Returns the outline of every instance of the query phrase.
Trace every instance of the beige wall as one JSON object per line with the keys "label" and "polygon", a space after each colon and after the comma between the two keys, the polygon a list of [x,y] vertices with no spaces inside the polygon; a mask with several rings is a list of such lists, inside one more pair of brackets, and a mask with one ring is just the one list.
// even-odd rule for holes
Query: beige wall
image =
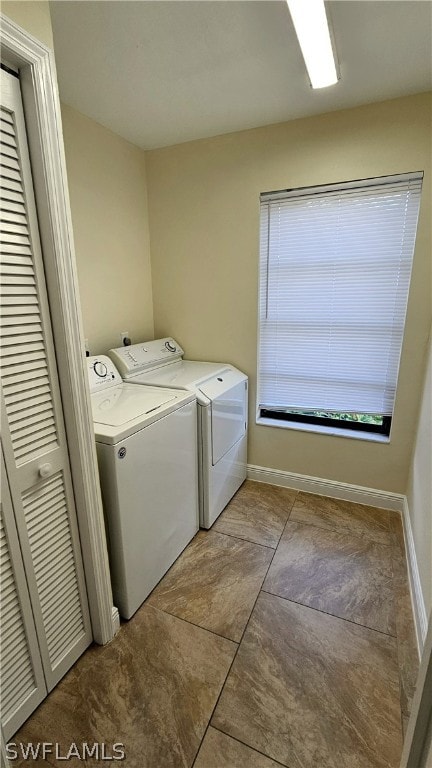
{"label": "beige wall", "polygon": [[91,354],[104,353],[111,347],[120,345],[120,332],[128,330],[134,342],[153,337],[153,315],[146,191],[145,158],[141,150],[68,106],[62,105],[63,129],[79,285],[85,337],[89,340]]}
{"label": "beige wall", "polygon": [[[430,96],[425,94],[189,143],[146,153],[152,264],[155,335],[174,334],[191,359],[229,361],[247,372],[251,380],[249,462],[258,465],[396,492],[405,492],[421,384],[422,354],[430,322]],[[259,205],[259,192],[420,170],[425,170],[425,179],[397,401],[390,445],[256,425],[254,420],[256,371]]]}
{"label": "beige wall", "polygon": [[[147,201],[144,153],[138,148],[72,109],[64,105],[62,112],[64,138],[84,333],[89,342],[92,354],[103,353],[113,346],[119,346],[121,331],[127,330],[134,340],[153,337],[153,313],[147,211]],[[11,2],[2,2],[1,11],[48,46],[53,47],[52,29],[48,2]]]}
{"label": "beige wall", "polygon": [[431,614],[432,608],[432,473],[431,460],[432,438],[432,342],[430,338],[428,351],[425,355],[426,371],[417,431],[410,471],[407,493],[407,497],[418,567],[427,614]]}
{"label": "beige wall", "polygon": [[[246,370],[251,379],[251,421],[249,461],[253,464],[399,492],[406,491],[417,409],[421,391],[422,361],[430,319],[430,96],[420,95],[144,153],[127,142],[68,107],[63,107],[64,134],[84,328],[93,352],[99,353],[119,343],[119,331],[128,330],[134,339],[153,337],[153,320],[146,195],[146,163],[149,194],[155,325],[156,336],[171,333],[184,345],[190,358],[229,361]],[[397,402],[391,444],[385,445],[255,425],[258,228],[259,192],[422,169],[426,172]],[[53,44],[48,2],[4,2],[1,10],[48,45]]]}
{"label": "beige wall", "polygon": [[53,41],[51,21],[49,7],[49,3],[37,0],[29,1],[6,0],[1,3],[1,12],[10,18],[29,33],[49,47],[53,49]]}

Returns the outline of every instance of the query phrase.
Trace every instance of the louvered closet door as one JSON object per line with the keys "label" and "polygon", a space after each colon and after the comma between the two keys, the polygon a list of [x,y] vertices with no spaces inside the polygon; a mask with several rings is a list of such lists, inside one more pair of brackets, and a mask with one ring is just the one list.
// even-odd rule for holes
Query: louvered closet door
{"label": "louvered closet door", "polygon": [[2,390],[2,435],[6,466],[24,564],[48,690],[53,687],[91,641],[91,631],[61,403],[33,191],[18,79],[2,71],[1,140],[1,376]]}
{"label": "louvered closet door", "polygon": [[21,724],[31,713],[46,695],[46,688],[31,606],[21,555],[2,451],[0,451],[2,500],[0,506],[0,563],[1,585],[1,615],[0,642],[1,666],[1,693],[0,697],[3,729],[5,738],[9,739]]}

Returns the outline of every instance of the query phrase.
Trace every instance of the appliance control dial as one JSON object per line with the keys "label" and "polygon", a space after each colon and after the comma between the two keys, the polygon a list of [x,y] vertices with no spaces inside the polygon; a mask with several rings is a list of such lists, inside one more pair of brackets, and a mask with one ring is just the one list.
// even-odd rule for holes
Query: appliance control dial
{"label": "appliance control dial", "polygon": [[108,372],[107,370],[107,366],[103,363],[99,361],[96,361],[93,366],[95,374],[101,378],[105,378],[106,377]]}
{"label": "appliance control dial", "polygon": [[166,349],[171,352],[175,352],[176,350],[176,346],[169,341],[166,341],[165,344]]}

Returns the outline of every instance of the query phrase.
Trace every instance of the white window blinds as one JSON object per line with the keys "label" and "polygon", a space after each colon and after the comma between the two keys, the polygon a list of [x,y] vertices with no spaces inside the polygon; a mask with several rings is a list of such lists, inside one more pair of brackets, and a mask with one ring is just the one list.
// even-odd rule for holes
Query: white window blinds
{"label": "white window blinds", "polygon": [[284,193],[261,195],[261,212],[258,404],[260,408],[315,410],[391,415],[393,411],[423,173],[417,173]]}

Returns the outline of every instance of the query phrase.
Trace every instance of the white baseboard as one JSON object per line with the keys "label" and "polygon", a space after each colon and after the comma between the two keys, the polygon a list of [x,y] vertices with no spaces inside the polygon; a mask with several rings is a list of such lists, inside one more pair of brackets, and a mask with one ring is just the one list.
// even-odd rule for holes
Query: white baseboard
{"label": "white baseboard", "polygon": [[412,608],[413,610],[419,655],[421,658],[428,627],[428,618],[420,578],[410,517],[408,503],[405,496],[402,517],[409,578]]}
{"label": "white baseboard", "polygon": [[335,481],[252,465],[248,465],[247,477],[251,480],[261,482],[330,497],[396,511],[403,513],[405,499],[403,495]]}
{"label": "white baseboard", "polygon": [[117,607],[113,606],[112,609],[112,621],[114,636],[117,634],[120,629],[120,617],[119,612]]}

